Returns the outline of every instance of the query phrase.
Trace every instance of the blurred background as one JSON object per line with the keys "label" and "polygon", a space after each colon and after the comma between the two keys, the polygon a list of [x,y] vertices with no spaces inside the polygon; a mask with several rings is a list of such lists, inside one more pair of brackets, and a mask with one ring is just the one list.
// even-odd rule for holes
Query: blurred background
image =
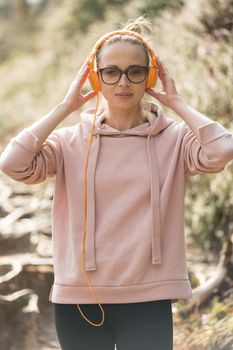
{"label": "blurred background", "polygon": [[[151,19],[153,32],[150,37],[151,44],[165,62],[176,83],[177,89],[190,105],[233,132],[233,0],[35,0],[0,0],[0,145],[2,150],[12,137],[48,112],[62,100],[83,62],[97,40],[105,33],[117,29],[129,19],[143,14]],[[53,279],[50,214],[54,184],[52,180],[36,185],[28,186],[12,181],[1,173],[0,178],[1,195],[0,200],[0,350],[44,350],[59,349],[55,331],[52,306],[48,299]],[[233,271],[232,248],[233,220],[233,166],[232,161],[221,174],[199,175],[192,178],[187,190],[185,223],[188,267],[195,298],[188,303],[177,302],[173,304],[174,324],[174,350],[204,349],[227,350],[233,348]],[[72,125],[80,121],[79,111],[72,114],[58,127]],[[167,116],[180,120],[172,111],[163,106]],[[95,105],[95,98],[86,104],[82,109]],[[87,82],[84,92],[90,88]]]}

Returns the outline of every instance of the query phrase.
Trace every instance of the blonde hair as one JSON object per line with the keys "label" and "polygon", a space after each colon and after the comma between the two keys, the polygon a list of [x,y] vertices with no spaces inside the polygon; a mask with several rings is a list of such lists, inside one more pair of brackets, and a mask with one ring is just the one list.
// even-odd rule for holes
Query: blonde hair
{"label": "blonde hair", "polygon": [[129,30],[137,33],[143,35],[141,36],[146,36],[145,31],[150,34],[152,31],[151,29],[152,23],[150,19],[144,15],[141,15],[133,19],[129,19],[124,25],[121,29],[125,30]]}
{"label": "blonde hair", "polygon": [[[125,30],[135,32],[143,36],[145,41],[149,44],[150,44],[146,34],[144,33],[146,32],[150,34],[151,32],[151,28],[152,24],[150,19],[143,15],[141,15],[133,19],[130,19],[121,27],[118,29]],[[150,57],[148,52],[143,43],[138,39],[134,37],[127,35],[122,35],[116,34],[104,42],[102,46],[101,45],[97,52],[96,57],[97,67],[99,62],[101,50],[105,47],[110,45],[116,42],[128,42],[131,44],[141,46],[144,52],[147,63],[147,65],[149,65]]]}

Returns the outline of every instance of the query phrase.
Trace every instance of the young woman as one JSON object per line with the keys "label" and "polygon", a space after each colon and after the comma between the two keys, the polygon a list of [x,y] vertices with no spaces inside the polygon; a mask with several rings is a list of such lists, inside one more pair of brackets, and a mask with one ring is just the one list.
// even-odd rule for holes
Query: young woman
{"label": "young woman", "polygon": [[[192,108],[177,91],[175,84],[164,63],[157,57],[158,75],[163,87],[161,93],[147,86],[151,55],[145,42],[129,34],[114,34],[103,42],[96,52],[97,72],[101,92],[107,103],[98,110],[88,160],[85,164],[95,109],[90,109],[81,114],[82,122],[76,125],[54,130],[66,117],[96,95],[95,90],[83,95],[81,90],[90,73],[90,57],[87,58],[70,87],[63,101],[44,117],[19,133],[6,147],[1,156],[1,170],[15,180],[30,184],[39,183],[49,177],[56,177],[56,183],[52,215],[52,231],[55,281],[49,298],[54,304],[57,335],[63,350],[111,350],[116,346],[118,350],[171,350],[173,345],[172,300],[191,298],[191,288],[185,260],[184,217],[184,198],[186,185],[190,176],[199,173],[216,173],[223,170],[226,164],[233,159],[233,136],[219,124]],[[144,102],[143,97],[146,93],[177,113],[184,120],[180,123],[165,116],[162,108],[154,102]],[[123,28],[134,33],[141,29],[141,23],[136,21]],[[86,228],[86,239],[82,241],[84,228]],[[83,173],[86,165],[86,179]],[[101,311],[105,318],[101,320]],[[86,192],[82,191],[86,184]]]}

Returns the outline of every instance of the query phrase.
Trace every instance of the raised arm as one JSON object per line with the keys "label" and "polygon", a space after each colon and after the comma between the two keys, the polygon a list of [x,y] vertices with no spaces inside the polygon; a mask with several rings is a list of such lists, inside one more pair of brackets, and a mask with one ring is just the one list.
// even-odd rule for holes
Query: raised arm
{"label": "raised arm", "polygon": [[232,134],[225,129],[221,124],[216,122],[199,112],[189,105],[181,95],[177,91],[174,80],[171,76],[165,64],[158,57],[158,74],[162,84],[162,91],[158,92],[153,89],[147,89],[146,92],[150,95],[156,98],[160,102],[170,108],[182,118],[185,124],[182,145],[184,152],[184,160],[190,174],[196,174],[202,172],[217,172],[222,170],[227,163],[233,159],[233,141]]}
{"label": "raised arm", "polygon": [[78,109],[86,102],[93,97],[96,93],[91,91],[84,95],[81,93],[81,89],[87,78],[89,71],[88,62],[87,58],[69,88],[69,89],[62,102],[55,106],[50,112],[30,126],[22,130],[16,137],[12,138],[2,153],[0,159],[0,169],[9,176],[16,180],[31,184],[40,182],[46,179],[47,176],[52,176],[56,173],[56,169],[61,160],[62,156],[59,143],[59,133],[54,130],[69,114]]}
{"label": "raised arm", "polygon": [[31,127],[27,128],[39,138],[38,147],[38,151],[41,146],[48,136],[68,115],[77,110],[85,103],[94,96],[97,94],[93,91],[91,91],[84,95],[81,94],[81,89],[87,78],[89,71],[88,62],[88,58],[87,58],[81,68],[77,75],[71,84],[67,93],[62,102],[58,104],[55,108],[41,119],[34,123]]}

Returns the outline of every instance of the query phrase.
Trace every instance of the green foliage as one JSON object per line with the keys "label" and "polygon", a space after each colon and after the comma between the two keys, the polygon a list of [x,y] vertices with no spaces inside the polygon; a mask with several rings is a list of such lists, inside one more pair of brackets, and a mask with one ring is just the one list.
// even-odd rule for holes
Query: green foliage
{"label": "green foliage", "polygon": [[223,304],[223,302],[219,301],[215,299],[214,298],[212,309],[211,307],[211,312],[214,317],[218,320],[222,319],[223,318],[227,315],[228,311],[226,305]]}
{"label": "green foliage", "polygon": [[233,0],[211,0],[205,1],[207,0],[202,0],[201,4],[203,4],[202,10],[201,12],[200,21],[207,32],[217,38],[224,37],[226,40],[232,38],[233,24]]}
{"label": "green foliage", "polygon": [[139,13],[146,13],[151,15],[149,16],[156,16],[162,11],[166,9],[173,9],[177,10],[181,8],[185,3],[185,0],[166,0],[168,1],[160,0],[156,1],[152,0],[144,0],[139,7],[138,10]]}
{"label": "green foliage", "polygon": [[233,164],[231,163],[224,171],[214,176],[212,175],[199,175],[192,178],[187,191],[186,204],[186,220],[187,232],[191,235],[195,242],[207,251],[211,251],[217,253],[219,252],[226,237],[231,234],[232,226],[233,200],[232,177],[233,179]]}
{"label": "green foliage", "polygon": [[[91,23],[105,20],[106,14],[109,8],[117,7],[121,7],[125,4],[125,0],[81,0],[77,2],[76,0],[69,0],[69,4],[71,11],[71,18],[67,24],[66,29],[67,35],[71,35],[77,32],[77,31],[86,32]],[[152,0],[143,0],[138,6],[137,2],[135,5],[137,14],[141,14],[144,13],[151,16],[151,17],[156,16],[162,11],[166,9],[179,9],[185,4],[185,0],[166,0],[168,1],[160,0],[156,1]],[[129,1],[132,2],[132,7],[134,7],[133,1]]]}
{"label": "green foliage", "polygon": [[199,286],[200,285],[200,281],[199,280],[195,274],[194,272],[190,271],[188,271],[189,278],[191,285],[192,288],[195,288]]}
{"label": "green foliage", "polygon": [[[218,121],[230,131],[233,131],[233,122],[232,118],[233,104],[233,99],[229,97],[233,95],[233,67],[232,63],[233,51],[233,46],[229,45],[229,41],[233,39],[231,31],[224,27],[224,15],[228,16],[221,7],[222,5],[225,10],[225,4],[228,4],[229,15],[233,9],[229,7],[232,2],[228,1],[200,0],[198,18],[205,19],[206,23],[212,23],[213,31],[208,27],[202,25],[198,30],[189,27],[189,31],[195,34],[185,50],[181,44],[182,55],[188,54],[184,59],[185,65],[188,61],[190,69],[183,82],[181,74],[179,77],[181,84],[185,87],[184,91],[191,105],[196,105],[198,110],[202,112],[212,119]],[[199,175],[191,178],[187,191],[186,202],[186,233],[200,246],[207,252],[211,251],[217,255],[221,249],[225,238],[232,232],[233,192],[232,182],[233,178],[233,163],[231,162],[220,174]],[[223,36],[216,35],[223,31],[230,34]],[[212,16],[207,15],[211,9]],[[182,37],[180,37],[178,42],[182,41]],[[173,52],[175,45],[173,45]]]}
{"label": "green foliage", "polygon": [[68,22],[66,26],[66,31],[67,35],[71,35],[77,32],[86,32],[90,24],[94,22],[101,21],[105,19],[107,9],[111,7],[123,5],[124,1],[122,0],[82,0],[78,1],[74,0],[70,0],[69,4],[70,8],[71,17]]}
{"label": "green foliage", "polygon": [[74,0],[73,7],[71,13],[72,19],[71,21],[73,26],[75,27],[75,24],[77,30],[85,31],[87,29],[88,25],[92,23],[94,21],[103,20],[104,18],[105,12],[103,4],[99,1],[98,0],[94,1],[90,0],[82,0],[78,2]]}

